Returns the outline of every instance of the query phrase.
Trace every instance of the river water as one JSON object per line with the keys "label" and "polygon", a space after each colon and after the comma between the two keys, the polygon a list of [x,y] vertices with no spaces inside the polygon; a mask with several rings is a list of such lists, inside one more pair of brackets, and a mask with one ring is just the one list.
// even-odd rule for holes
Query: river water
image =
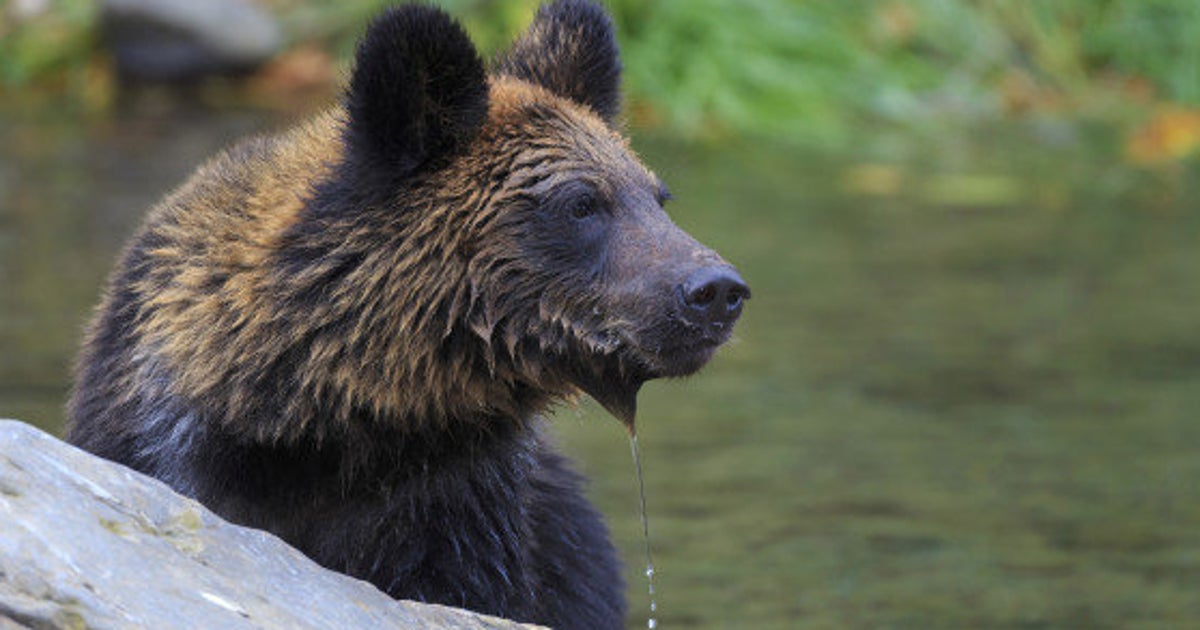
{"label": "river water", "polygon": [[[1059,121],[1024,121],[991,128],[918,135],[884,132],[852,148],[811,152],[745,140],[703,146],[651,135],[634,142],[673,189],[669,210],[680,225],[737,264],[755,291],[734,341],[696,378],[646,385],[639,409],[639,437],[654,547],[658,627],[1182,627],[1200,620],[1200,211],[1195,165],[1143,169],[1125,164],[1115,131]],[[106,114],[85,116],[49,108],[0,114],[0,413],[60,432],[71,357],[112,260],[147,208],[214,151],[243,135],[286,125],[278,116],[254,110],[204,107],[151,93]],[[636,488],[622,425],[587,401],[557,411],[558,438],[592,480],[590,492],[608,518],[627,565],[632,627],[643,627],[650,616]]]}

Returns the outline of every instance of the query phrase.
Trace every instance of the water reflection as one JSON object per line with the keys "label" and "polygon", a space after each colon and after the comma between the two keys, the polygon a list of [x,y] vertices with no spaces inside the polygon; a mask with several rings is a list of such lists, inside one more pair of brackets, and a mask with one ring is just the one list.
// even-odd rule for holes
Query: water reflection
{"label": "water reflection", "polygon": [[69,365],[91,306],[99,299],[99,288],[119,248],[149,207],[210,155],[233,140],[271,124],[270,116],[262,112],[209,107],[197,101],[165,93],[149,91],[128,96],[111,116],[89,118],[69,110],[43,106],[35,110],[12,107],[0,112],[0,399],[0,415],[20,418],[57,433],[62,425]]}

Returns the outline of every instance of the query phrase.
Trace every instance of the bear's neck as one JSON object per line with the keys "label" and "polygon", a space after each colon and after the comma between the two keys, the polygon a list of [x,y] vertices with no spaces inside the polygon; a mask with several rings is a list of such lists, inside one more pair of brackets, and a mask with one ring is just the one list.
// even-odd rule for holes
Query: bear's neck
{"label": "bear's neck", "polygon": [[438,430],[414,431],[380,419],[356,418],[362,424],[354,430],[320,440],[304,439],[269,444],[210,428],[195,445],[194,453],[223,453],[220,463],[193,458],[191,466],[199,468],[193,478],[207,480],[208,486],[193,489],[199,500],[210,505],[227,518],[246,525],[262,526],[300,505],[313,506],[314,510],[331,509],[330,496],[336,504],[373,497],[400,495],[417,500],[412,509],[420,510],[426,489],[436,490],[441,483],[459,484],[471,482],[457,477],[475,472],[505,476],[516,474],[534,447],[544,422],[539,416],[524,424],[480,417],[447,423]]}

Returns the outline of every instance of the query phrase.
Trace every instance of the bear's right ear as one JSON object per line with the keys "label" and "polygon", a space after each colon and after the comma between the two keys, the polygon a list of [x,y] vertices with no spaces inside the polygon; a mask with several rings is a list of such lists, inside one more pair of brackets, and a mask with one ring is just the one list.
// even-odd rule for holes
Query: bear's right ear
{"label": "bear's right ear", "polygon": [[462,28],[445,13],[433,7],[418,5],[407,5],[389,10],[373,21],[359,44],[347,97],[348,124],[346,138],[350,157],[360,165],[404,177],[449,157],[474,139],[486,116],[488,105],[488,89],[484,66],[475,48]]}
{"label": "bear's right ear", "polygon": [[600,6],[588,0],[557,0],[540,8],[529,28],[496,63],[496,72],[525,80],[546,88],[554,93],[590,108],[612,128],[619,114],[621,65],[612,21]]}

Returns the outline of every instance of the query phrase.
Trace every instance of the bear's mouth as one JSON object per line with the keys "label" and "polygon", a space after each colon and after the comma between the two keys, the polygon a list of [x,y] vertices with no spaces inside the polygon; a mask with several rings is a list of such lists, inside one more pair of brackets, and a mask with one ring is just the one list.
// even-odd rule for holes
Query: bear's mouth
{"label": "bear's mouth", "polygon": [[618,343],[608,343],[607,352],[595,354],[587,360],[575,363],[576,369],[571,370],[570,379],[579,387],[631,430],[635,423],[637,395],[645,381],[661,378],[683,377],[696,373],[710,361],[719,346],[726,342],[730,335],[727,330],[717,334],[698,334],[687,334],[666,336],[678,340],[668,345],[655,342],[656,334],[646,335],[651,341],[638,341],[634,335],[622,334]]}
{"label": "bear's mouth", "polygon": [[655,358],[655,367],[650,378],[677,377],[683,377],[691,375],[697,372],[709,362],[722,342],[713,340],[701,340],[694,343],[660,350]]}
{"label": "bear's mouth", "polygon": [[572,379],[575,384],[621,422],[632,432],[635,426],[637,395],[642,385],[648,378],[638,374],[620,373],[619,371],[601,370],[578,375]]}
{"label": "bear's mouth", "polygon": [[732,333],[732,326],[696,326],[677,316],[672,316],[657,326],[643,331],[639,334],[625,335],[623,347],[628,360],[638,365],[648,379],[682,377],[696,373],[710,361],[719,347],[728,341]]}

